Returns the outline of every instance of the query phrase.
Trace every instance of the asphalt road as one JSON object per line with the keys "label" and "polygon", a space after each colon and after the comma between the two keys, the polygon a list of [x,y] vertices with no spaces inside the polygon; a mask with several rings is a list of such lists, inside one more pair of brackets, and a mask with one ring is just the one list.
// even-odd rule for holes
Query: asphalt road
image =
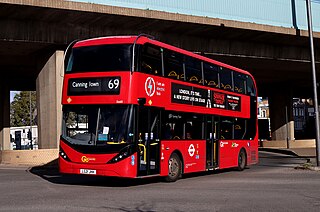
{"label": "asphalt road", "polygon": [[205,173],[188,175],[174,183],[166,183],[157,178],[138,180],[134,180],[99,177],[75,176],[62,176],[53,170],[34,169],[30,170],[20,167],[0,166],[0,211],[239,211],[320,211],[320,171],[297,170],[293,168],[306,162],[307,160],[273,153],[260,152],[260,163],[241,172],[233,170],[216,171],[211,173]]}

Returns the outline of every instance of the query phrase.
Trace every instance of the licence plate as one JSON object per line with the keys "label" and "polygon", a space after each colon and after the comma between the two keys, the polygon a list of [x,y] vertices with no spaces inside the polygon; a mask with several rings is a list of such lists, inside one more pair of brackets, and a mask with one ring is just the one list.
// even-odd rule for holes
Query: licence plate
{"label": "licence plate", "polygon": [[80,174],[97,175],[96,174],[96,170],[86,169],[80,169]]}

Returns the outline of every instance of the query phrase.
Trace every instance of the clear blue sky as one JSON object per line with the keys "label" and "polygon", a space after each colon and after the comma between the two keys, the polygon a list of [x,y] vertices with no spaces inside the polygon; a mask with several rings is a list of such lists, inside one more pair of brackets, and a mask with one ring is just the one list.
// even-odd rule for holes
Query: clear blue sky
{"label": "clear blue sky", "polygon": [[[87,2],[100,3],[105,1],[103,0],[71,0],[69,1],[74,1]],[[313,2],[320,2],[320,0],[310,0]]]}

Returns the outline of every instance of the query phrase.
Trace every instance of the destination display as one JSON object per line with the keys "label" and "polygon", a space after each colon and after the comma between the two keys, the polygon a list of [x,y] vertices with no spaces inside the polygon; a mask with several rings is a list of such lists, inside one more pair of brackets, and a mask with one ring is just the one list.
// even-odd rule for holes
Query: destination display
{"label": "destination display", "polygon": [[229,110],[236,111],[241,111],[241,98],[238,96],[231,95],[204,89],[197,88],[192,86],[188,86],[175,83],[172,83],[171,90],[171,102],[176,103],[190,105],[200,106],[210,108],[216,108]]}
{"label": "destination display", "polygon": [[102,78],[83,78],[69,79],[68,84],[68,95],[96,95],[115,94],[119,94],[120,92],[121,78],[119,77],[104,77]]}

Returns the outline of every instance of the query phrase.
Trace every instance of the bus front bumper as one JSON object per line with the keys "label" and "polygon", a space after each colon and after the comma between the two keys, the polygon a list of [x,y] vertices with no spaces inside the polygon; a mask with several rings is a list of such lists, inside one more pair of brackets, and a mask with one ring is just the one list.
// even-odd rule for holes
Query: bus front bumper
{"label": "bus front bumper", "polygon": [[127,158],[117,163],[110,164],[80,163],[75,163],[64,160],[60,155],[59,158],[59,171],[60,173],[69,174],[83,174],[88,175],[105,176],[124,177],[129,178],[133,178],[137,177],[137,168],[136,163],[137,162],[133,163],[130,157]]}

